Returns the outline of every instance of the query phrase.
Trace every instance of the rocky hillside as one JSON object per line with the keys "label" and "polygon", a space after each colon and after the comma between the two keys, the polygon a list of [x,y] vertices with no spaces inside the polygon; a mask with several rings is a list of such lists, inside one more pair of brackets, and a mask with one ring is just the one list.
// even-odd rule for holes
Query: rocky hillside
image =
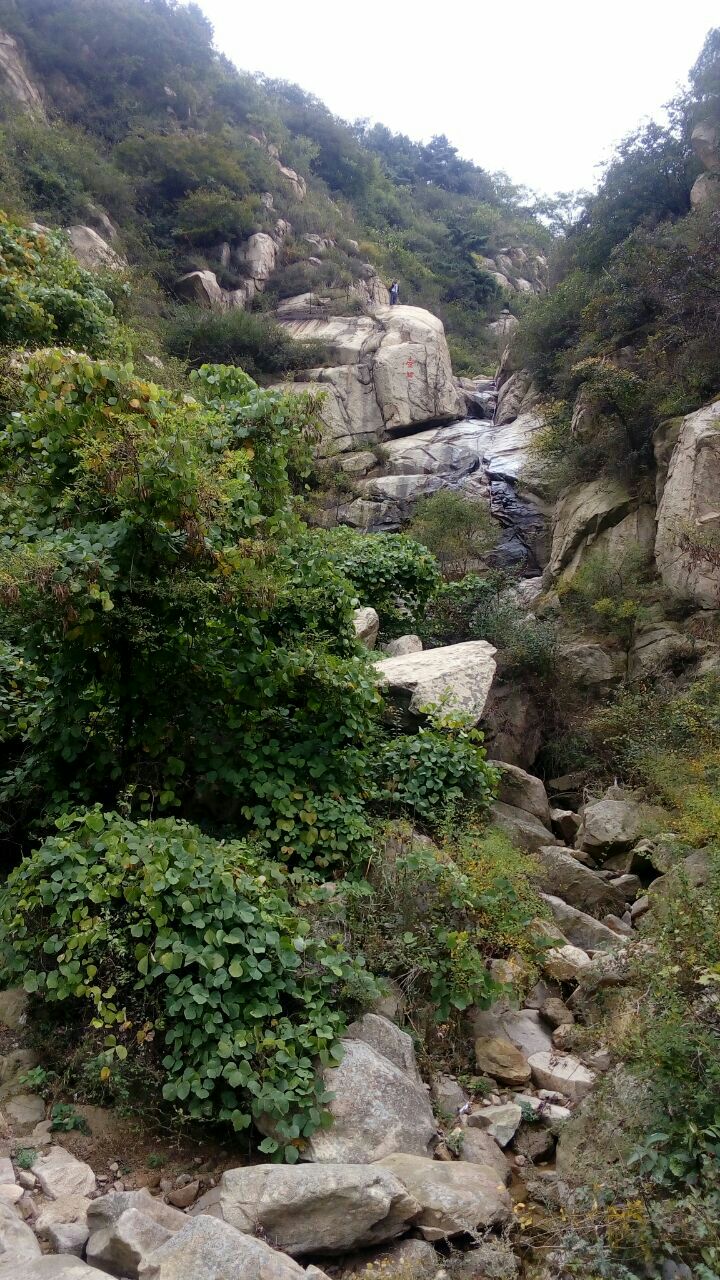
{"label": "rocky hillside", "polygon": [[[0,1279],[345,1280],[567,1280],[718,1280],[720,1199],[720,930],[720,561],[715,544],[720,376],[716,348],[719,38],[712,32],[669,121],[623,144],[598,193],[546,259],[544,236],[508,192],[438,139],[425,148],[381,130],[354,132],[296,90],[244,78],[215,54],[200,12],[155,0],[4,0],[0,61],[5,107],[0,228],[0,826],[5,878],[0,896]],[[401,277],[401,305],[388,306],[386,282]]]}

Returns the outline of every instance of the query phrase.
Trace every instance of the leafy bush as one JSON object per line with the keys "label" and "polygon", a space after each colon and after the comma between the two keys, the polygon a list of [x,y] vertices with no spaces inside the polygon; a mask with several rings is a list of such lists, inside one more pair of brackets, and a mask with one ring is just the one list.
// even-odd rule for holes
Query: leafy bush
{"label": "leafy bush", "polygon": [[359,604],[374,607],[380,615],[382,631],[387,636],[399,635],[416,627],[426,607],[440,584],[440,577],[434,556],[410,536],[398,534],[364,534],[341,525],[331,530],[319,530],[307,535],[297,548],[304,554],[313,545],[320,548],[321,552],[354,587]]}
{"label": "leafy bush", "polygon": [[409,535],[426,547],[434,554],[446,575],[460,576],[466,573],[470,564],[484,558],[498,542],[498,527],[485,503],[472,501],[449,489],[443,489],[421,501],[408,528]]}
{"label": "leafy bush", "polygon": [[[372,972],[397,982],[406,998],[408,1016],[413,1026],[424,1025],[432,1044],[432,1024],[453,1023],[455,1037],[464,1038],[458,1015],[474,1004],[484,1009],[507,990],[489,973],[488,958],[521,952],[529,962],[526,976],[530,978],[537,947],[529,923],[543,913],[543,907],[531,882],[532,860],[517,850],[501,832],[467,828],[459,838],[447,838],[439,848],[417,839],[411,829],[394,823],[377,836],[375,853],[368,869],[369,884],[348,885],[345,889],[347,928],[356,948],[362,951]],[[441,1055],[450,1051],[450,1042],[442,1036],[435,1047]],[[460,1058],[467,1063],[467,1046]]]}
{"label": "leafy bush", "polygon": [[264,221],[264,210],[258,195],[249,196],[241,200],[227,188],[206,187],[194,190],[181,201],[177,210],[175,234],[180,239],[195,245],[206,245],[216,247],[220,241],[239,241],[261,228]]}
{"label": "leafy bush", "polygon": [[486,763],[486,754],[482,747],[483,735],[470,727],[459,717],[449,717],[436,707],[428,725],[422,726],[417,733],[392,739],[380,749],[377,771],[380,798],[405,811],[414,819],[436,828],[446,821],[458,821],[469,812],[478,814],[487,808],[497,789],[499,778],[498,772]]}
{"label": "leafy bush", "polygon": [[600,551],[590,552],[571,579],[558,585],[558,591],[564,611],[578,622],[617,637],[625,646],[629,646],[638,620],[642,612],[643,598],[647,595],[649,567],[648,558],[639,548],[631,547],[618,559]]}
{"label": "leafy bush", "polygon": [[117,339],[118,332],[110,300],[90,273],[80,268],[65,246],[61,235],[33,231],[10,221],[0,211],[0,325],[3,343],[9,346],[35,347],[57,343],[80,347],[94,353],[106,352]]}
{"label": "leafy bush", "polygon": [[109,1071],[132,1055],[147,1059],[162,1053],[163,1097],[194,1118],[230,1123],[239,1130],[262,1118],[274,1125],[281,1142],[262,1146],[296,1160],[304,1139],[329,1120],[319,1067],[339,1061],[338,1040],[345,1026],[338,999],[345,981],[363,982],[362,966],[337,945],[313,932],[307,908],[322,901],[323,890],[296,876],[290,881],[277,864],[265,862],[252,847],[239,841],[216,842],[192,826],[170,819],[140,824],[96,810],[59,819],[56,831],[12,873],[2,895],[1,977],[5,983],[21,982],[27,992],[79,1011],[83,1024],[103,1030]]}
{"label": "leafy bush", "polygon": [[294,341],[283,328],[265,315],[237,310],[216,314],[195,307],[182,307],[176,309],[167,324],[165,335],[166,346],[171,353],[195,366],[205,363],[239,364],[249,374],[277,374],[322,364],[325,353],[321,345],[313,342],[303,343]]}
{"label": "leafy bush", "polygon": [[556,638],[553,624],[536,619],[522,607],[513,589],[512,579],[503,571],[494,571],[483,577],[469,575],[456,582],[445,583],[433,598],[419,627],[419,632],[428,646],[433,647],[475,639],[483,639],[499,648],[505,668],[550,677],[554,671]]}

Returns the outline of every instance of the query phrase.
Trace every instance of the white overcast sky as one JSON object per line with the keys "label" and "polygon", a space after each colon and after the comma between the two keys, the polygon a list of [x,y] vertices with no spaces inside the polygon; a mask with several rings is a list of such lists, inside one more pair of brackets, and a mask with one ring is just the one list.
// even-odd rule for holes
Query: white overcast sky
{"label": "white overcast sky", "polygon": [[607,158],[614,144],[642,120],[660,114],[662,106],[684,81],[710,27],[720,24],[719,0],[593,0],[490,0],[365,0],[351,6],[341,0],[268,0],[250,5],[236,0],[198,0],[215,27],[217,46],[241,68],[297,83],[324,101],[334,113],[350,121],[364,116],[421,141],[444,132],[462,154],[492,171],[504,169],[514,181],[544,193],[594,186],[597,164]]}

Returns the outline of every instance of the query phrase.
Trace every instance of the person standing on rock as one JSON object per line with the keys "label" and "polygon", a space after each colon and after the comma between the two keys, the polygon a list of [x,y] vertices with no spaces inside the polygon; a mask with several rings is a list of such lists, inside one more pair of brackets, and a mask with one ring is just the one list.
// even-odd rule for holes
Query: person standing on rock
{"label": "person standing on rock", "polygon": [[389,292],[390,298],[390,306],[397,305],[399,296],[399,282],[396,280],[391,283]]}

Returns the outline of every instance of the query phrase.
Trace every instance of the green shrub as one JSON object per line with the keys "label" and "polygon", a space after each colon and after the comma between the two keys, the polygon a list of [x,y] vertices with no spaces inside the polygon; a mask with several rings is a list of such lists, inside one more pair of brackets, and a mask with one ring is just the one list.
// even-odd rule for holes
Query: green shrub
{"label": "green shrub", "polygon": [[3,343],[9,346],[36,347],[58,343],[79,347],[93,353],[105,352],[116,342],[118,333],[111,302],[90,273],[80,268],[65,246],[62,235],[32,231],[8,220],[0,211],[0,325]]}
{"label": "green shrub", "polygon": [[381,800],[408,813],[409,817],[436,829],[446,821],[459,821],[470,812],[478,814],[487,809],[497,789],[499,775],[486,761],[486,754],[482,747],[483,735],[466,724],[461,717],[444,716],[440,708],[435,708],[428,725],[422,726],[417,733],[393,738],[381,748],[377,764],[378,789]]}
{"label": "green shrub", "polygon": [[312,531],[299,545],[298,550],[305,554],[314,545],[354,587],[360,605],[373,607],[379,612],[383,634],[393,637],[414,629],[441,581],[435,558],[429,551],[407,535],[395,534],[364,534],[343,526],[332,529]]}
{"label": "green shrub", "polygon": [[650,567],[647,554],[638,548],[632,546],[620,556],[612,556],[601,551],[590,552],[570,580],[559,584],[558,591],[564,612],[577,622],[616,637],[627,647],[631,642],[637,622],[642,615],[643,601],[647,594]]}
{"label": "green shrub", "polygon": [[434,647],[475,639],[484,639],[499,649],[505,669],[518,670],[550,678],[555,670],[556,633],[553,625],[529,615],[514,593],[512,580],[504,571],[492,571],[484,577],[469,575],[456,582],[445,583],[433,598],[419,627],[419,633],[427,645]]}
{"label": "green shrub", "polygon": [[[325,1093],[318,1068],[339,1061],[338,1040],[345,1026],[338,999],[345,981],[362,981],[362,967],[340,947],[313,932],[307,908],[322,901],[324,891],[262,859],[252,847],[239,841],[216,842],[187,824],[170,819],[139,824],[96,809],[59,820],[56,831],[11,874],[2,896],[1,980],[79,1013],[86,1026],[104,1029],[109,1069],[133,1056],[162,1055],[163,1097],[193,1118],[229,1123],[238,1130],[265,1116],[280,1136],[279,1143],[262,1145],[294,1160],[305,1138],[328,1121]],[[291,893],[304,903],[295,907]]]}
{"label": "green shrub", "polygon": [[208,187],[195,189],[181,201],[177,208],[175,235],[193,245],[217,247],[220,241],[236,241],[244,239],[253,232],[259,230],[265,221],[264,210],[258,195],[248,196],[241,200],[227,188]]}
{"label": "green shrub", "polygon": [[473,501],[449,489],[443,489],[421,501],[408,528],[408,534],[430,550],[438,560],[445,574],[456,577],[466,573],[470,564],[485,558],[498,541],[498,527],[491,515],[488,505],[483,502]]}
{"label": "green shrub", "polygon": [[325,353],[320,343],[296,343],[279,325],[263,314],[233,310],[217,315],[200,308],[182,307],[177,309],[167,324],[165,335],[166,346],[171,353],[195,366],[207,363],[239,364],[249,374],[277,374],[322,364]]}

